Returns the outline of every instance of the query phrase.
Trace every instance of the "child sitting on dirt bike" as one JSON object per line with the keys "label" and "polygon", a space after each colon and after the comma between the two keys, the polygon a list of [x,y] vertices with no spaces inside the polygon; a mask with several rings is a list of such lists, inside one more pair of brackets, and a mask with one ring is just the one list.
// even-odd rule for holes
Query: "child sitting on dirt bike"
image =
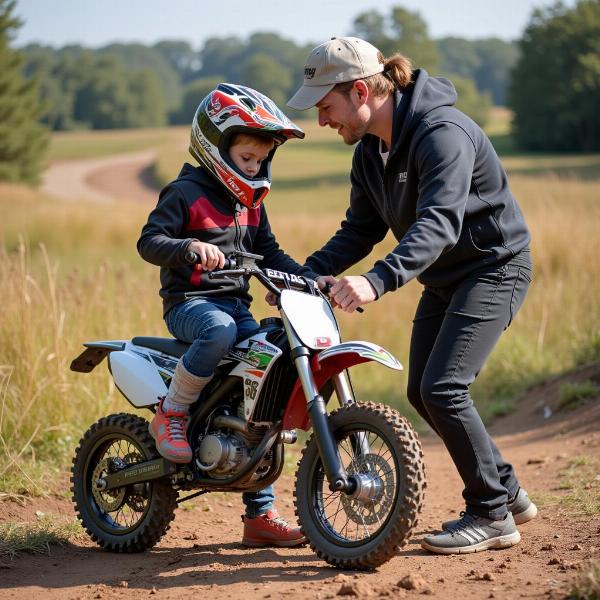
{"label": "child sitting on dirt bike", "polygon": [[[162,399],[149,428],[160,455],[173,462],[186,463],[192,461],[192,451],[185,435],[189,408],[212,378],[215,367],[238,339],[247,337],[258,325],[249,310],[251,300],[247,279],[209,280],[206,272],[224,267],[225,256],[237,251],[256,253],[265,257],[259,266],[315,277],[309,270],[297,263],[280,249],[272,232],[262,203],[270,188],[270,163],[277,147],[290,138],[304,138],[304,133],[282,113],[269,98],[247,87],[228,84],[221,84],[201,101],[194,117],[189,151],[201,166],[184,165],[178,177],[161,191],[157,206],[150,214],[137,245],[141,258],[161,267],[161,294],[167,327],[173,336],[191,345],[177,365],[166,397]],[[274,491],[270,486],[260,491],[243,493],[245,507],[243,544],[249,546],[293,546],[305,542],[299,529],[290,527],[273,509]],[[185,294],[192,291],[206,293],[189,299]],[[190,264],[190,253],[196,253],[198,264]]]}

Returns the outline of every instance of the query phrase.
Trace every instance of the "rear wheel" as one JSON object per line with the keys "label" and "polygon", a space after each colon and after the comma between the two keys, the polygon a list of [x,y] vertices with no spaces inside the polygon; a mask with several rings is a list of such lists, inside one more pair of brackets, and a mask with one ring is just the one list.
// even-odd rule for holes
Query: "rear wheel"
{"label": "rear wheel", "polygon": [[426,483],[421,445],[411,424],[396,411],[383,404],[366,403],[345,406],[330,415],[329,423],[347,474],[355,476],[360,483],[354,494],[330,491],[314,436],[309,441],[301,457],[297,474],[295,497],[297,517],[312,549],[323,559],[336,567],[355,569],[373,569],[390,559],[409,539],[421,511]]}
{"label": "rear wheel", "polygon": [[111,490],[102,490],[97,482],[105,476],[137,463],[158,458],[154,443],[148,432],[148,421],[130,414],[122,413],[102,418],[85,433],[75,453],[72,470],[72,490],[76,513],[90,537],[101,546],[114,552],[138,552],[153,547],[166,532],[174,516],[174,510],[177,504],[177,492],[167,483],[157,480],[129,485]]}

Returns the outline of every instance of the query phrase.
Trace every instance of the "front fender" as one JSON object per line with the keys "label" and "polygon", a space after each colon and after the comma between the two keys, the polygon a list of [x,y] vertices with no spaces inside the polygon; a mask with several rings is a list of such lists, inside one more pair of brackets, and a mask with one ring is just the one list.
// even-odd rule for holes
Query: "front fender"
{"label": "front fender", "polygon": [[393,355],[383,348],[375,344],[364,341],[349,341],[331,347],[321,352],[318,356],[318,361],[321,369],[331,370],[335,370],[335,373],[354,365],[370,361],[375,361],[395,370],[402,370],[403,366]]}
{"label": "front fender", "polygon": [[[320,391],[331,377],[354,365],[372,361],[378,362],[390,368],[397,370],[402,370],[403,366],[393,355],[383,348],[373,343],[362,341],[351,341],[335,345],[313,356],[310,361],[311,369],[317,387]],[[290,399],[283,417],[283,429],[301,429],[307,431],[311,428],[307,410],[307,404],[300,381],[298,380],[293,388]]]}

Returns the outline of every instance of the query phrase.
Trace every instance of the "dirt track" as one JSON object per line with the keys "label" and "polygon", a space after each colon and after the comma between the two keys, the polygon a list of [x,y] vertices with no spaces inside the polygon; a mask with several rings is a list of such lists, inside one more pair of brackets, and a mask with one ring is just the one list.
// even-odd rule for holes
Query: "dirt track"
{"label": "dirt track", "polygon": [[[600,516],[571,518],[565,510],[552,505],[542,506],[537,520],[521,526],[522,542],[511,549],[460,556],[436,556],[421,550],[418,540],[461,507],[460,482],[443,446],[431,436],[423,438],[429,485],[422,519],[414,538],[395,558],[374,573],[339,572],[319,560],[309,549],[246,549],[241,546],[240,498],[234,495],[217,495],[194,501],[190,509],[180,509],[169,533],[153,551],[138,555],[113,555],[98,549],[84,538],[65,548],[53,548],[49,556],[20,556],[13,561],[0,562],[0,598],[145,598],[150,594],[170,600],[187,595],[252,600],[266,598],[335,598],[344,586],[360,597],[412,597],[423,593],[445,598],[561,598],[584,559],[600,550]],[[575,456],[600,456],[600,399],[569,414],[544,420],[538,404],[551,402],[558,389],[558,382],[527,395],[518,413],[499,421],[492,429],[499,445],[516,467],[523,485],[535,496],[566,494],[559,489],[561,472]],[[0,505],[0,520],[35,520],[35,511],[72,515],[70,502],[56,497],[33,502],[25,507],[5,502]],[[293,478],[288,474],[277,483],[279,510],[288,518],[293,516],[292,496]],[[397,584],[407,575],[426,586],[409,592]],[[600,378],[600,370],[594,366],[574,378]]]}
{"label": "dirt track", "polygon": [[42,188],[46,195],[73,200],[88,200],[100,202],[108,202],[125,199],[150,203],[156,203],[158,193],[152,184],[151,169],[155,155],[153,151],[144,151],[100,158],[63,161],[58,161],[50,165],[43,178]]}
{"label": "dirt track", "polygon": [[[183,597],[242,598],[246,600],[289,598],[296,600],[336,597],[345,588],[351,597],[416,597],[423,593],[442,598],[562,598],[583,560],[600,550],[600,515],[574,517],[554,504],[542,505],[538,519],[520,527],[522,542],[511,549],[459,556],[436,556],[420,550],[419,541],[423,535],[438,528],[440,522],[455,515],[462,505],[460,480],[442,445],[433,436],[423,438],[429,485],[422,520],[411,542],[392,560],[374,573],[337,572],[318,559],[309,548],[248,550],[241,546],[240,498],[233,495],[206,496],[179,510],[170,532],[153,551],[138,555],[113,555],[98,549],[85,537],[64,548],[53,548],[48,556],[19,555],[14,561],[0,560],[0,598],[39,599],[143,598],[152,597],[171,599]],[[550,494],[560,497],[568,492],[560,489],[561,473],[575,456],[600,457],[600,399],[569,413],[543,419],[541,407],[557,404],[559,380],[535,390],[522,399],[518,413],[498,421],[492,430],[500,448],[516,467],[522,483],[534,498]],[[23,506],[8,502],[0,503],[0,520],[34,521],[36,511],[72,517],[71,503],[58,494]],[[134,189],[136,173],[146,168],[141,160],[136,168],[117,169],[114,162],[89,170],[78,181],[97,182],[103,178],[105,195],[115,197],[109,190]],[[293,518],[292,494],[293,478],[288,474],[277,483],[278,506],[284,517]],[[575,380],[594,379],[600,382],[600,368],[596,365],[569,377]],[[411,576],[418,589],[409,591],[398,585],[405,576]],[[65,475],[62,489],[69,487]]]}

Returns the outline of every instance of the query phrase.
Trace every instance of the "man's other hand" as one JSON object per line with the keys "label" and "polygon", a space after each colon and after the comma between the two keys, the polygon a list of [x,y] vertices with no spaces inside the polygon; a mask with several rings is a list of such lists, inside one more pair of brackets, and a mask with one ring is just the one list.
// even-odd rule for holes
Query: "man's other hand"
{"label": "man's other hand", "polygon": [[345,276],[335,283],[333,285],[330,292],[330,296],[336,304],[344,311],[350,313],[354,312],[359,306],[375,301],[377,297],[376,293],[369,281],[363,276]]}

